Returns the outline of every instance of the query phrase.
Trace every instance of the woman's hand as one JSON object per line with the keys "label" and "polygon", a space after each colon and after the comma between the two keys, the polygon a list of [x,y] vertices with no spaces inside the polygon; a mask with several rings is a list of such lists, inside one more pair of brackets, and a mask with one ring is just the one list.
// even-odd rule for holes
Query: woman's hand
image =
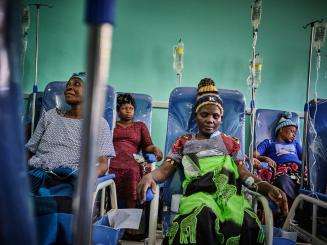
{"label": "woman's hand", "polygon": [[138,199],[143,203],[145,200],[147,190],[150,186],[154,194],[156,191],[156,182],[160,183],[164,181],[176,171],[177,167],[171,159],[168,159],[161,164],[159,168],[156,169],[142,178],[137,187],[137,191]]}
{"label": "woman's hand", "polygon": [[108,170],[108,157],[104,156],[100,156],[98,159],[98,163],[97,165],[96,172],[98,177],[103,176]]}
{"label": "woman's hand", "polygon": [[277,164],[276,163],[275,161],[268,157],[267,158],[266,156],[264,161],[268,163],[268,165],[274,169],[276,169]]}
{"label": "woman's hand", "polygon": [[141,202],[141,203],[145,202],[146,194],[148,188],[151,187],[151,188],[154,194],[156,191],[156,183],[151,174],[150,172],[149,174],[145,175],[138,184],[137,188],[137,192],[138,198]]}
{"label": "woman's hand", "polygon": [[253,158],[253,166],[255,169],[259,169],[260,167],[261,162],[257,159],[255,158]]}
{"label": "woman's hand", "polygon": [[163,153],[161,151],[158,147],[154,147],[153,155],[154,153],[155,157],[156,155],[157,161],[161,161],[163,157]]}
{"label": "woman's hand", "polygon": [[288,204],[286,195],[283,191],[276,187],[272,185],[267,182],[262,182],[258,184],[259,192],[266,195],[273,201],[278,205],[284,215],[287,215],[289,210],[288,209]]}
{"label": "woman's hand", "polygon": [[[254,151],[254,158],[255,158],[261,162],[267,162],[269,166],[273,168],[274,169],[276,169],[276,162],[270,158],[265,156],[261,156],[258,151]],[[255,165],[255,162],[254,163]]]}
{"label": "woman's hand", "polygon": [[287,200],[286,195],[283,191],[278,188],[274,186],[272,186],[272,187],[268,192],[268,197],[276,203],[280,208],[282,212],[285,216],[287,215],[289,211],[288,208],[288,204]]}
{"label": "woman's hand", "polygon": [[152,153],[156,156],[157,160],[157,161],[161,161],[163,157],[163,155],[160,149],[154,145],[151,145],[142,150],[146,151],[144,152]]}

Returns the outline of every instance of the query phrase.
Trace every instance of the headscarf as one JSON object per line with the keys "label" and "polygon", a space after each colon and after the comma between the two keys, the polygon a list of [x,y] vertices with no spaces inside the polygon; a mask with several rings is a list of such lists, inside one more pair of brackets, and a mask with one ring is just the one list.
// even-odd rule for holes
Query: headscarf
{"label": "headscarf", "polygon": [[298,127],[297,123],[291,120],[292,116],[292,113],[290,112],[284,111],[286,112],[283,112],[276,126],[275,131],[276,136],[279,130],[280,129],[287,126],[295,126],[297,129]]}
{"label": "headscarf", "polygon": [[84,72],[80,72],[76,73],[73,73],[71,77],[70,77],[68,81],[75,77],[80,79],[81,80],[85,83],[86,81],[86,73]]}
{"label": "headscarf", "polygon": [[195,106],[195,112],[197,113],[200,108],[205,105],[209,104],[213,104],[217,106],[221,112],[222,115],[224,111],[222,105],[223,104],[221,99],[219,95],[218,96],[218,91],[213,80],[209,78],[204,78],[199,82],[197,92],[197,96]]}

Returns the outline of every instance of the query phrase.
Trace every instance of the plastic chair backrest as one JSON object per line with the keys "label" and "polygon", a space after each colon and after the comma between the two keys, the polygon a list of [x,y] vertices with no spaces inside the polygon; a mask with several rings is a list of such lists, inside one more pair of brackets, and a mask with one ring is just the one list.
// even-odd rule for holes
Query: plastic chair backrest
{"label": "plastic chair backrest", "polygon": [[312,100],[309,104],[309,114],[310,118],[309,122],[308,139],[308,152],[309,168],[311,187],[311,191],[320,193],[327,194],[327,99],[318,99],[317,105]]}
{"label": "plastic chair backrest", "polygon": [[[69,109],[69,105],[65,102],[64,91],[66,86],[66,82],[59,81],[55,81],[49,83],[45,88],[42,102],[42,106],[46,111],[50,109],[56,108],[60,109],[65,110]],[[107,85],[106,98],[104,112],[104,117],[107,121],[111,129],[113,129],[115,120],[116,112],[116,93],[113,87]]]}
{"label": "plastic chair backrest", "polygon": [[[255,132],[255,146],[258,146],[262,141],[266,139],[270,139],[275,137],[275,129],[278,122],[281,116],[284,111],[279,110],[263,109],[257,109],[256,111]],[[299,117],[297,113],[293,112],[292,111],[292,116],[291,120],[300,125],[299,121]],[[296,138],[296,139],[300,144],[301,142],[301,137],[299,131],[298,132]]]}
{"label": "plastic chair backrest", "polygon": [[[169,152],[172,145],[177,137],[189,133],[197,133],[197,128],[195,120],[195,116],[193,107],[196,99],[196,88],[192,87],[180,87],[175,89],[170,93],[166,139],[165,152],[166,156]],[[245,149],[244,145],[245,139],[245,100],[243,94],[236,90],[219,89],[219,94],[222,99],[224,106],[224,114],[222,123],[220,130],[224,133],[236,137],[240,139],[241,149],[243,153]],[[164,189],[163,198],[165,205],[170,205],[172,194],[177,194],[181,193],[181,185],[183,178],[183,172],[180,170],[173,175],[171,179],[165,182]]]}
{"label": "plastic chair backrest", "polygon": [[[137,121],[141,121],[145,123],[151,133],[152,108],[152,97],[148,95],[139,93],[130,93],[133,97],[135,101],[136,104],[136,108],[134,116],[134,120]],[[123,94],[123,92],[118,92],[118,94]]]}

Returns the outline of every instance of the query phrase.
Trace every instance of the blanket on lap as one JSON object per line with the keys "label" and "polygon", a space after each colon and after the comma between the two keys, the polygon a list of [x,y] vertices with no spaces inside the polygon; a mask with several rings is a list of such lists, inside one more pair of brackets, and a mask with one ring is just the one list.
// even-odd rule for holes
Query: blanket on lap
{"label": "blanket on lap", "polygon": [[40,168],[33,168],[28,173],[31,184],[31,196],[33,201],[38,234],[38,240],[40,245],[49,244],[72,244],[73,241],[72,236],[72,200],[76,182],[77,180],[77,171],[66,167],[60,167],[51,171]]}

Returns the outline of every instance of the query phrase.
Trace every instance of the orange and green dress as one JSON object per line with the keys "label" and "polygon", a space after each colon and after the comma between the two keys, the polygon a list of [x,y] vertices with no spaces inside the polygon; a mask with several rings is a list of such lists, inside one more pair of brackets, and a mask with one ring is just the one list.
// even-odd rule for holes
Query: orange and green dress
{"label": "orange and green dress", "polygon": [[238,163],[243,160],[238,141],[231,137],[224,134],[220,134],[212,138],[203,140],[197,140],[195,135],[186,135],[177,139],[168,157],[178,163],[183,169],[185,177],[182,184],[183,188],[183,196],[181,197],[178,214],[175,217],[164,241],[164,244],[260,244],[264,243],[264,232],[259,221],[242,192],[242,186],[238,170]]}

